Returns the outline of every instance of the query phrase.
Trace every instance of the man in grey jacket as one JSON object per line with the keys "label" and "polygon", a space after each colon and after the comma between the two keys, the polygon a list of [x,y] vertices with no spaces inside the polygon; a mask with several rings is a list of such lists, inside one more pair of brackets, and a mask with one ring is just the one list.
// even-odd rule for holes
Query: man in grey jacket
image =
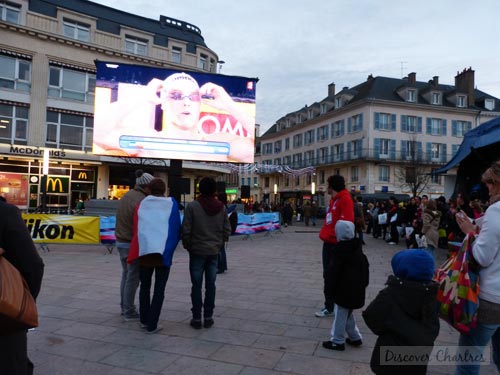
{"label": "man in grey jacket", "polygon": [[[216,183],[214,179],[207,177],[200,179],[199,186],[200,196],[186,207],[182,227],[182,242],[184,247],[189,253],[189,266],[192,285],[191,293],[192,307],[192,318],[190,325],[197,330],[202,327],[201,317],[203,308],[204,327],[209,328],[214,324],[213,313],[215,301],[216,288],[215,284],[217,272],[218,254],[224,242],[228,241],[231,229],[225,205],[215,197],[216,189]],[[205,297],[203,302],[202,293],[202,284],[205,275]]]}
{"label": "man in grey jacket", "polygon": [[127,260],[133,235],[134,212],[137,205],[140,202],[148,195],[148,184],[153,180],[152,174],[144,173],[141,169],[135,172],[136,178],[136,185],[121,198],[118,205],[116,215],[116,226],[115,230],[116,244],[119,253],[122,266],[122,277],[120,286],[121,300],[121,313],[126,321],[138,320],[139,316],[135,304],[135,296],[139,283],[139,264],[138,259],[128,265]]}

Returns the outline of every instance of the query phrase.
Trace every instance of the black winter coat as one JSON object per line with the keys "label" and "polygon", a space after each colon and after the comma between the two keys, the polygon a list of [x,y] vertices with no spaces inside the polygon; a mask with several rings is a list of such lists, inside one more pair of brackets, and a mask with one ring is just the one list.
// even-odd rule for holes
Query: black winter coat
{"label": "black winter coat", "polygon": [[[362,314],[367,326],[378,336],[370,363],[372,371],[376,374],[415,375],[426,374],[427,364],[419,366],[415,365],[384,365],[380,363],[380,353],[381,347],[390,346],[423,346],[427,347],[424,353],[428,355],[432,350],[434,342],[439,333],[439,321],[436,297],[439,284],[432,282],[427,284],[400,279],[391,275],[388,279],[386,288],[381,291]],[[382,354],[386,357],[387,352]],[[422,350],[417,353],[422,354]]]}
{"label": "black winter coat", "polygon": [[342,307],[350,309],[357,309],[363,307],[365,303],[365,290],[369,283],[369,264],[365,255],[362,251],[361,241],[357,238],[347,241],[340,241],[335,245],[329,266],[330,270],[326,282],[326,288],[336,304]]}

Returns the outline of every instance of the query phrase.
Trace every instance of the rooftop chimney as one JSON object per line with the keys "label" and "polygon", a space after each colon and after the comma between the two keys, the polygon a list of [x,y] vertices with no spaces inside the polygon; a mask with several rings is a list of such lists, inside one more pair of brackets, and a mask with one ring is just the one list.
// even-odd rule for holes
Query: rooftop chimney
{"label": "rooftop chimney", "polygon": [[474,91],[475,85],[474,80],[475,72],[470,66],[469,69],[465,69],[460,73],[457,72],[457,76],[455,78],[455,86],[457,90],[468,94],[468,105],[474,105],[475,101]]}
{"label": "rooftop chimney", "polygon": [[416,73],[414,72],[408,74],[408,84],[413,85],[417,84],[416,83]]}
{"label": "rooftop chimney", "polygon": [[434,76],[433,79],[433,84],[436,88],[439,84],[439,78],[438,76]]}
{"label": "rooftop chimney", "polygon": [[328,85],[328,96],[331,97],[335,96],[335,83],[332,83]]}

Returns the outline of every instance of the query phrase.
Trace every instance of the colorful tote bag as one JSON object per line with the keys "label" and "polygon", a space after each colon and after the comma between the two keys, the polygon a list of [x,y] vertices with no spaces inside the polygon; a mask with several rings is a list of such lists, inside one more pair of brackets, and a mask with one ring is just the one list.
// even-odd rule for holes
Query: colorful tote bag
{"label": "colorful tote bag", "polygon": [[468,235],[464,240],[459,251],[451,257],[437,269],[434,276],[434,280],[440,284],[437,296],[440,318],[444,320],[460,332],[466,334],[477,325],[477,311],[479,304],[479,266],[472,256],[472,247],[475,237]]}

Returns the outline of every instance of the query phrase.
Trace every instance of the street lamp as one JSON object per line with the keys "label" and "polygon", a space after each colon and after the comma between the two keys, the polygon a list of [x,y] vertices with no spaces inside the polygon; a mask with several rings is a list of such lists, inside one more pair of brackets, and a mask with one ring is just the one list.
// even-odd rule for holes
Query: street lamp
{"label": "street lamp", "polygon": [[217,62],[219,66],[218,67],[218,73],[220,74],[222,67],[223,64],[225,64],[225,61],[221,60],[217,61]]}
{"label": "street lamp", "polygon": [[274,186],[274,190],[275,202],[274,202],[276,205],[277,199],[278,185],[275,183]]}
{"label": "street lamp", "polygon": [[42,205],[42,213],[45,213],[47,209],[47,182],[49,171],[49,150],[45,149],[43,153],[43,158],[42,173],[41,184],[42,202],[41,207]]}

